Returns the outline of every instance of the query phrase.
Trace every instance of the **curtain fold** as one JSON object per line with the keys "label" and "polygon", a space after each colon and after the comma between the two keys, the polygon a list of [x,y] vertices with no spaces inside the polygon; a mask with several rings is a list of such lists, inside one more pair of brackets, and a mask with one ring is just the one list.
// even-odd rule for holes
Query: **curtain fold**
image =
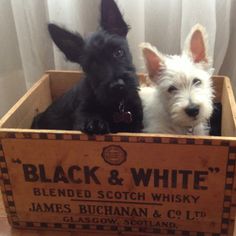
{"label": "curtain fold", "polygon": [[[226,55],[224,56],[223,63],[219,72],[219,74],[226,75],[231,79],[231,83],[233,87],[234,93],[236,96],[236,24],[233,22],[236,22],[236,1],[232,1],[231,3],[231,7],[230,12],[231,12],[230,17],[229,36],[229,41],[227,46]],[[219,44],[219,48],[221,47]]]}
{"label": "curtain fold", "polygon": [[24,73],[21,60],[18,41],[16,34],[16,30],[12,11],[11,2],[8,0],[0,0],[0,35],[0,46],[1,44],[0,51],[0,118],[16,101],[16,100],[20,98],[26,90],[26,86],[24,77]]}
{"label": "curtain fold", "polygon": [[[88,1],[80,0],[47,0],[48,7],[48,11],[49,17],[48,22],[59,24],[61,26],[66,27],[66,29],[76,32],[79,32],[82,36],[86,36],[88,34],[97,30],[99,23],[99,10],[100,0],[86,0]],[[65,58],[59,50],[53,45],[55,68],[58,69],[71,70],[75,70],[79,69],[79,65],[65,60]]]}
{"label": "curtain fold", "polygon": [[29,88],[35,83],[44,72],[46,70],[54,67],[54,62],[52,59],[53,56],[52,43],[48,36],[47,31],[48,13],[46,0],[37,1],[27,0],[11,0],[12,9],[16,30],[17,37],[19,45],[19,49],[25,78],[26,87]]}
{"label": "curtain fold", "polygon": [[[27,0],[0,0],[0,59],[0,117],[19,99],[19,97],[35,83],[46,70],[55,68],[58,69],[75,70],[79,69],[79,65],[66,61],[63,55],[53,44],[49,36],[47,29],[48,22],[52,22],[65,27],[69,30],[76,31],[85,36],[90,33],[96,31],[99,27],[99,16],[100,0],[43,0],[39,1]],[[159,51],[169,54],[181,53],[185,39],[191,28],[196,23],[200,23],[206,27],[209,41],[209,55],[213,57],[215,74],[223,74],[229,76],[232,82],[234,91],[236,92],[236,25],[234,24],[236,16],[236,1],[232,0],[215,0],[211,1],[201,0],[116,0],[125,19],[131,27],[128,38],[135,65],[138,71],[145,71],[144,65],[139,47],[139,44],[144,41],[150,42],[157,47]]]}

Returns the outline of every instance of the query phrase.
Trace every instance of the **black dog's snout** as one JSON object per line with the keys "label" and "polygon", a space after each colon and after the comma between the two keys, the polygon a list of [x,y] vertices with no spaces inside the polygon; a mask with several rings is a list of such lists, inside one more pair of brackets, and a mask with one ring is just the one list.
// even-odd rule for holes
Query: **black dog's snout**
{"label": "black dog's snout", "polygon": [[187,107],[185,109],[186,114],[191,117],[196,117],[199,113],[200,108],[199,105],[192,104]]}
{"label": "black dog's snout", "polygon": [[125,89],[125,83],[123,79],[119,79],[116,81],[111,83],[110,85],[110,89],[114,91],[121,91]]}

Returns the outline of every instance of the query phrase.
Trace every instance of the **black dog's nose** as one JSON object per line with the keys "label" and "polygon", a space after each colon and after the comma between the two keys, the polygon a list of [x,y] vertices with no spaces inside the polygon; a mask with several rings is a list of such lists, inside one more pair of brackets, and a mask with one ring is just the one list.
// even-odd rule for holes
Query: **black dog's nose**
{"label": "black dog's nose", "polygon": [[110,88],[113,90],[120,91],[124,90],[125,86],[124,80],[122,79],[118,79],[118,80],[110,84]]}
{"label": "black dog's nose", "polygon": [[199,109],[200,111],[199,106],[199,105],[192,104],[190,105],[186,108],[185,109],[186,114],[191,117],[196,117],[199,113]]}

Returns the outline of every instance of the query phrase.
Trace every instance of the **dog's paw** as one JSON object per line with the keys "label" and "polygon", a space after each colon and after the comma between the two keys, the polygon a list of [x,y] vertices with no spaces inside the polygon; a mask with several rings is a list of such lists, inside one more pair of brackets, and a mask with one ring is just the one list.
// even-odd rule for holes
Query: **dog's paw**
{"label": "dog's paw", "polygon": [[82,131],[86,133],[91,135],[92,134],[105,134],[110,132],[109,126],[108,122],[105,121],[101,119],[97,119],[95,120],[89,120],[85,122],[83,126],[83,130]]}

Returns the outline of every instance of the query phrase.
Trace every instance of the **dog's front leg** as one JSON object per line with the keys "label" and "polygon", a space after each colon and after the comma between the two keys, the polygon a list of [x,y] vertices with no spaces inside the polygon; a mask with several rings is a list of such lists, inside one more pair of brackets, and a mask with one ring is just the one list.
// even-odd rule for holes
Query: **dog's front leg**
{"label": "dog's front leg", "polygon": [[74,114],[74,119],[73,130],[79,130],[90,135],[95,134],[105,134],[110,132],[109,123],[100,116],[101,115],[91,113],[89,112],[80,111],[76,110]]}

